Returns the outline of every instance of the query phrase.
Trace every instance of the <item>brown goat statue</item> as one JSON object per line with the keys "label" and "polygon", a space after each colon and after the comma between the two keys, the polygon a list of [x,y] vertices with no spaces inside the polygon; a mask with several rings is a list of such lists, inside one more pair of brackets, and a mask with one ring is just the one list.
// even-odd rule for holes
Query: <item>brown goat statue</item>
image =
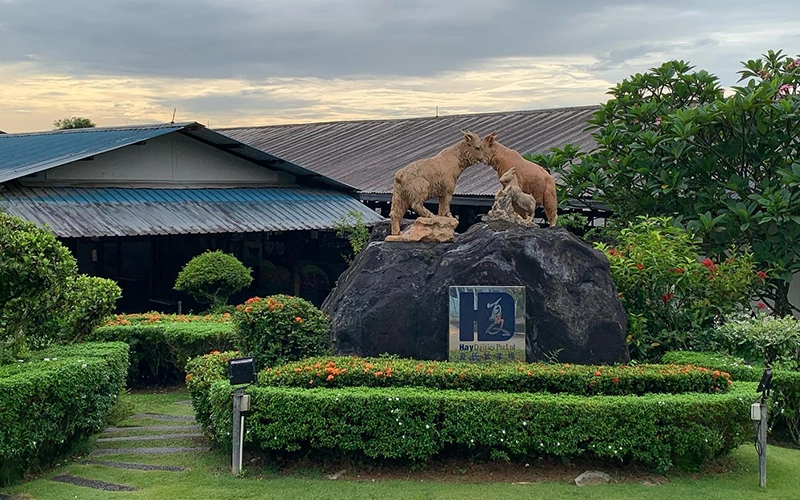
{"label": "brown goat statue", "polygon": [[556,225],[557,219],[557,208],[558,204],[556,190],[555,180],[546,170],[539,165],[525,159],[516,151],[500,144],[496,139],[496,133],[493,132],[482,139],[482,147],[484,154],[483,162],[492,167],[500,179],[508,171],[514,167],[521,190],[533,196],[538,206],[543,206],[548,223],[551,227]]}
{"label": "brown goat statue", "polygon": [[395,175],[390,214],[392,235],[400,234],[400,221],[410,207],[421,217],[432,217],[435,215],[424,207],[424,201],[437,197],[439,202],[438,211],[439,216],[451,217],[450,205],[457,180],[466,168],[481,162],[483,158],[482,144],[479,136],[472,132],[462,130],[463,139],[456,144],[445,149],[432,157],[415,161],[397,171]]}

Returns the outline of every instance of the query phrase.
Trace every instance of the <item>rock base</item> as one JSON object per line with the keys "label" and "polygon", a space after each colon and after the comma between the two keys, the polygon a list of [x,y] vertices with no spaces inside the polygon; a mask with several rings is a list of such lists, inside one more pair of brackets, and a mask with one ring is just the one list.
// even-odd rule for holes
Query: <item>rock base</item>
{"label": "rock base", "polygon": [[388,235],[384,240],[388,242],[410,242],[441,243],[452,242],[455,238],[455,229],[458,225],[458,220],[450,217],[435,216],[433,217],[421,217],[416,219],[411,227],[399,235]]}

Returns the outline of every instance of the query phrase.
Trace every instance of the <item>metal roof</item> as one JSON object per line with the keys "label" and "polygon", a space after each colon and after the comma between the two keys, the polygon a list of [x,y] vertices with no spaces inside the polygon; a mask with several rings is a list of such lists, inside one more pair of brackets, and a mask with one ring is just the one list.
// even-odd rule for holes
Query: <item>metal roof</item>
{"label": "metal roof", "polygon": [[58,237],[85,237],[221,233],[331,229],[341,216],[355,210],[362,214],[365,224],[372,225],[384,219],[347,193],[311,188],[246,188],[212,189],[46,188],[25,187],[9,182],[0,192],[0,206],[9,212],[42,226],[47,225]]}
{"label": "metal roof", "polygon": [[330,187],[341,190],[354,191],[353,187],[320,174],[267,152],[269,148],[255,148],[214,131],[194,122],[172,124],[124,127],[88,128],[17,134],[0,134],[0,183],[128,146],[170,133],[179,133],[264,167],[286,171],[296,176],[299,182],[307,181],[312,184]]}
{"label": "metal roof", "polygon": [[[460,139],[459,129],[471,130],[482,136],[497,130],[499,142],[522,153],[543,152],[570,143],[590,150],[595,144],[590,133],[586,130],[589,119],[598,106],[580,107],[407,119],[333,122],[241,128],[217,129],[223,134],[254,147],[270,151],[286,159],[353,186],[365,193],[391,194],[394,173],[412,161],[432,156]],[[493,196],[499,186],[495,172],[487,165],[477,165],[466,170],[459,180],[454,194]]]}

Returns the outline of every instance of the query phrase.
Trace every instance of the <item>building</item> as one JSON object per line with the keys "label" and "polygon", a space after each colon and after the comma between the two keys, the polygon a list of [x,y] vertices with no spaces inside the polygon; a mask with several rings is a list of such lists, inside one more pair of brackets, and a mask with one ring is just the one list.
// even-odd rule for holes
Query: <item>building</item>
{"label": "building", "polygon": [[36,133],[0,135],[0,205],[10,213],[50,228],[76,256],[81,272],[115,279],[124,291],[118,308],[130,312],[157,309],[176,312],[180,300],[184,312],[201,307],[172,289],[177,273],[190,258],[209,248],[233,253],[253,270],[254,284],[234,300],[255,294],[290,293],[321,303],[346,265],[341,255],[349,252],[348,243],[334,234],[334,223],[356,211],[369,226],[383,219],[356,199],[355,188],[278,156],[249,146],[196,123],[179,123],[164,125],[63,130]]}
{"label": "building", "polygon": [[[414,160],[432,156],[461,139],[460,130],[470,130],[484,136],[497,130],[499,142],[524,154],[534,152],[545,153],[569,143],[588,149],[594,146],[593,138],[587,128],[589,119],[599,107],[588,106],[542,110],[473,114],[423,118],[335,122],[219,129],[221,133],[256,148],[266,150],[344,183],[355,186],[359,191],[359,199],[388,217],[394,175],[396,171]],[[451,212],[461,220],[458,231],[463,231],[476,220],[477,215],[488,212],[493,202],[494,195],[500,187],[495,171],[485,165],[476,165],[466,170],[459,180],[451,206]],[[585,211],[590,216],[603,216],[606,212],[596,203],[575,203],[572,209]]]}

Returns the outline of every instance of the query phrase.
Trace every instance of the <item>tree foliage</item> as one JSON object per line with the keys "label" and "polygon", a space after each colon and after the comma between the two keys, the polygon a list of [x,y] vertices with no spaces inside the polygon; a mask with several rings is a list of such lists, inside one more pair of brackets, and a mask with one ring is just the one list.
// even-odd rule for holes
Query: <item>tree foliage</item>
{"label": "tree foliage", "polygon": [[247,286],[252,282],[251,270],[234,256],[218,250],[216,251],[207,251],[191,259],[184,267],[179,274],[174,287],[176,290],[186,292],[199,302],[211,305],[212,309],[217,309],[225,306],[230,296]]}
{"label": "tree foliage", "polygon": [[536,159],[561,173],[563,185],[560,199],[590,197],[608,204],[624,223],[640,215],[669,216],[675,224],[688,226],[702,238],[704,252],[722,257],[731,247],[752,249],[756,262],[769,268],[769,286],[765,291],[768,306],[778,315],[789,315],[793,308],[787,296],[792,274],[800,269],[800,182],[800,59],[789,58],[781,52],[770,51],[759,59],[747,61],[740,73],[742,83],[725,96],[717,78],[682,61],[672,61],[622,81],[609,92],[612,97],[589,121],[598,147],[584,154],[571,145]]}
{"label": "tree foliage", "polygon": [[73,117],[67,117],[53,121],[53,126],[57,129],[62,130],[67,129],[90,128],[96,127],[95,125],[91,120],[87,118],[79,117],[71,116]]}

